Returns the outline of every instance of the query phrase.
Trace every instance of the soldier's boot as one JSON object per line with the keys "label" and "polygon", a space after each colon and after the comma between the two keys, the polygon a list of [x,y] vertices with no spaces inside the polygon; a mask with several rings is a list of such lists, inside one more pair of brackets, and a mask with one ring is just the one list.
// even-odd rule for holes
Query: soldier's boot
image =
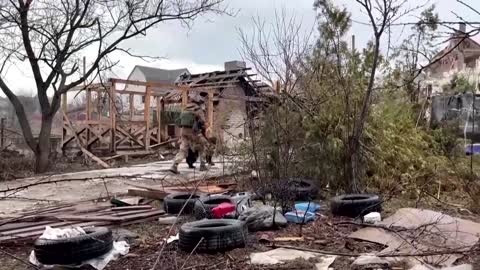
{"label": "soldier's boot", "polygon": [[201,162],[200,165],[199,171],[207,171],[207,167],[205,163],[206,162]]}
{"label": "soldier's boot", "polygon": [[212,159],[212,156],[207,156],[207,162],[212,166],[216,165],[215,164]]}
{"label": "soldier's boot", "polygon": [[175,174],[179,174],[178,169],[178,164],[174,163],[170,168],[169,171]]}

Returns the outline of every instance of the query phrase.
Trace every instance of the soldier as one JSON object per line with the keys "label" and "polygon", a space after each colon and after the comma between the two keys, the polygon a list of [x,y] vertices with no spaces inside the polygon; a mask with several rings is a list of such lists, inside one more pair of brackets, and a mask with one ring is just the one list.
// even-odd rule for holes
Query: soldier
{"label": "soldier", "polygon": [[[175,157],[170,171],[173,173],[178,174],[178,164],[187,157],[189,148],[197,152],[200,159],[200,171],[204,171],[207,170],[205,159],[205,147],[208,143],[204,135],[205,133],[205,120],[204,113],[201,107],[202,102],[201,98],[192,98],[191,102],[187,106],[185,112],[182,112],[180,119],[181,134],[179,151]],[[187,118],[193,116],[193,123]]]}

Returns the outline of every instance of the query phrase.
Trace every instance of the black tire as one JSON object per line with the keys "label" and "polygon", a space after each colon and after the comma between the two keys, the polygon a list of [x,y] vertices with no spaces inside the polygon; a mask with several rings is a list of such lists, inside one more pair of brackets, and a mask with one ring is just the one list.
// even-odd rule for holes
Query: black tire
{"label": "black tire", "polygon": [[247,240],[247,228],[244,222],[238,220],[228,219],[218,219],[214,220],[202,220],[183,224],[180,229],[179,234],[179,248],[184,251],[189,252],[195,249],[195,251],[210,253],[221,252],[231,250],[238,247],[245,247]]}
{"label": "black tire", "polygon": [[295,200],[299,200],[308,201],[316,198],[318,194],[319,191],[317,186],[311,181],[304,179],[298,178],[294,178],[289,180],[289,184],[291,187],[295,195]]}
{"label": "black tire", "polygon": [[207,219],[213,218],[212,211],[213,207],[214,208],[220,204],[226,202],[231,203],[235,205],[235,203],[231,197],[232,196],[224,195],[215,195],[211,196],[207,196],[199,198],[195,203],[194,210],[194,215],[196,219],[198,219],[209,218]]}
{"label": "black tire", "polygon": [[330,206],[332,214],[338,216],[343,216],[355,218],[365,215],[371,212],[382,212],[382,202],[381,198],[377,195],[371,194],[345,194],[347,195],[342,195],[332,198]]}
{"label": "black tire", "polygon": [[88,234],[70,238],[50,240],[40,238],[35,241],[34,246],[35,256],[39,262],[46,265],[61,264],[63,265],[74,264],[100,256],[108,252],[112,249],[113,245],[112,233],[111,230],[105,227],[98,227],[94,228],[86,228],[85,231]]}
{"label": "black tire", "polygon": [[182,213],[187,214],[191,214],[193,211],[196,200],[200,198],[201,194],[193,194],[191,199],[189,199],[191,194],[190,192],[178,192],[167,195],[164,199],[163,201],[164,203],[164,209],[166,213],[173,214],[178,214],[182,208],[185,203],[186,203],[186,205]]}

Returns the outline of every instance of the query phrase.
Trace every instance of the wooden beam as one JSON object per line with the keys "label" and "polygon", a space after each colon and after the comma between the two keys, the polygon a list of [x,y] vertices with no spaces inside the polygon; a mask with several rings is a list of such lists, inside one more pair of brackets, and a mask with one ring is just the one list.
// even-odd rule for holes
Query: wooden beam
{"label": "wooden beam", "polygon": [[138,196],[151,199],[162,200],[168,195],[168,193],[157,191],[152,191],[136,189],[128,189],[128,195],[134,196]]}
{"label": "wooden beam", "polygon": [[162,113],[161,99],[160,97],[156,97],[156,107],[157,125],[157,143],[160,143],[161,141],[161,130],[162,125],[161,120],[161,111]]}
{"label": "wooden beam", "polygon": [[146,88],[145,104],[144,113],[144,118],[146,126],[145,141],[145,150],[148,150],[148,146],[150,145],[150,119],[151,121],[150,117],[151,97],[151,89],[150,85],[147,85]]}
{"label": "wooden beam", "polygon": [[182,89],[189,88],[185,86],[180,86],[178,85],[165,83],[153,82],[145,82],[129,80],[117,79],[110,79],[114,85],[116,83],[133,85],[142,86],[146,86],[164,88],[169,88],[176,89],[181,91]]}
{"label": "wooden beam", "polygon": [[134,96],[135,95],[131,94],[129,96],[129,120],[132,120],[134,115]]}
{"label": "wooden beam", "polygon": [[109,113],[111,124],[111,133],[110,150],[112,153],[116,152],[116,146],[115,142],[116,134],[116,116],[115,95],[115,90],[114,92],[115,86],[115,81],[112,81],[112,84],[110,88],[110,94],[109,92],[110,98],[110,103],[109,101],[110,107],[109,105],[110,113]]}
{"label": "wooden beam", "polygon": [[[213,90],[209,90],[208,93],[208,113],[207,111],[208,117],[208,129],[211,131],[209,132],[213,132],[214,120],[214,101],[213,103],[214,94]],[[207,134],[210,136],[213,134]]]}
{"label": "wooden beam", "polygon": [[[91,91],[87,89],[86,92],[86,119],[88,122],[91,118],[91,112],[92,114],[91,107]],[[87,129],[87,135],[86,133],[87,138],[87,142],[91,141],[90,140],[91,135],[90,128]],[[90,149],[90,144],[87,143],[87,149],[91,150]]]}

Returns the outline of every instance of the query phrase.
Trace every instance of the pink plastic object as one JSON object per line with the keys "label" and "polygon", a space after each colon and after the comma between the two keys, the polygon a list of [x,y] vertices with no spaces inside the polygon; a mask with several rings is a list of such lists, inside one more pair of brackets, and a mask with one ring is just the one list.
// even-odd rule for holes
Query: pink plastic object
{"label": "pink plastic object", "polygon": [[225,216],[227,214],[232,212],[236,210],[235,207],[236,209],[235,205],[232,204],[227,202],[223,202],[225,203],[222,203],[212,209],[212,213],[215,219],[216,218],[221,218]]}

